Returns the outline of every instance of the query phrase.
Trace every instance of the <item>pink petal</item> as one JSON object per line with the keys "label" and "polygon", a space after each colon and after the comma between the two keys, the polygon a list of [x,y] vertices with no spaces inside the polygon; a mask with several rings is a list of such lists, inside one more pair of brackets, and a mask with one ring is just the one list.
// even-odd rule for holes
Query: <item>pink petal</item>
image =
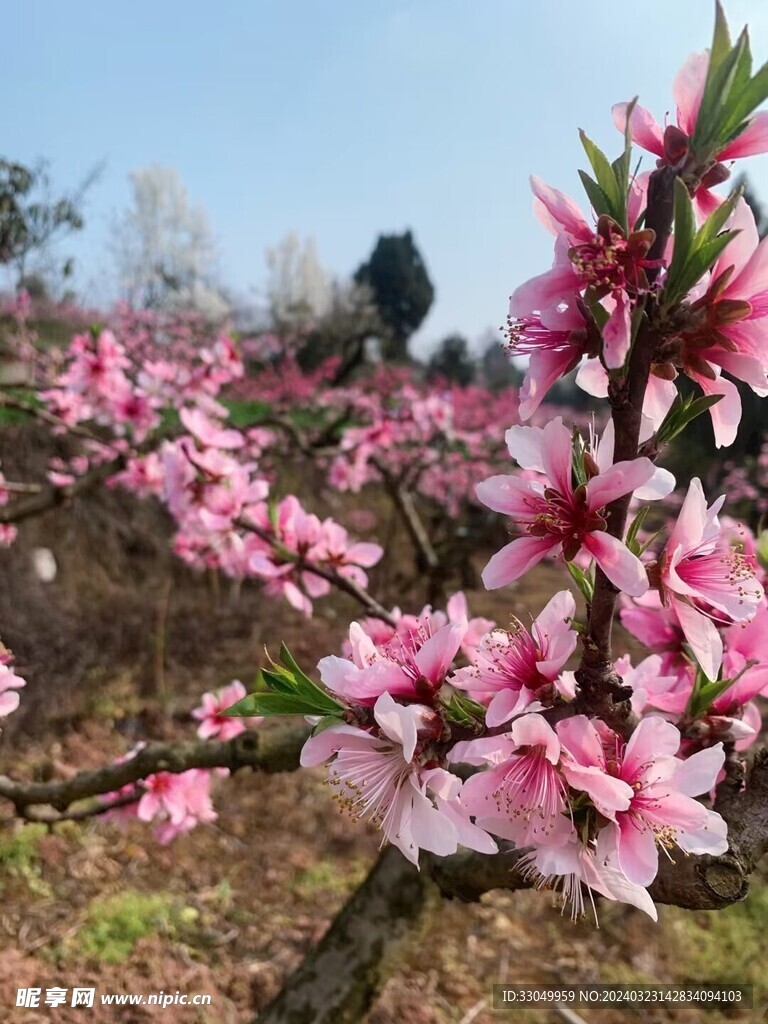
{"label": "pink petal", "polygon": [[643,776],[646,765],[651,764],[660,757],[671,757],[675,755],[680,745],[680,734],[674,725],[659,717],[651,716],[641,720],[631,736],[626,746],[622,763],[621,775],[625,780],[634,781]]}
{"label": "pink petal", "polygon": [[[521,468],[530,470],[544,474],[544,458],[543,454],[544,440],[543,428],[537,427],[516,425],[505,431],[505,442],[511,458],[515,460]],[[562,418],[558,418],[557,422],[562,425]]]}
{"label": "pink petal", "polygon": [[768,152],[768,111],[762,111],[755,115],[748,126],[735,140],[725,147],[718,155],[718,160],[722,161],[749,156],[757,155]]}
{"label": "pink petal", "polygon": [[448,802],[438,797],[437,802],[439,811],[451,822],[456,830],[458,843],[463,846],[481,853],[492,854],[498,852],[498,846],[488,833],[471,822],[457,801]]}
{"label": "pink petal", "polygon": [[581,765],[602,765],[604,761],[603,745],[599,735],[594,725],[586,715],[576,715],[557,723],[556,730],[561,743],[568,753]]}
{"label": "pink petal", "polygon": [[655,474],[655,467],[648,458],[638,458],[613,464],[609,469],[592,478],[587,484],[587,495],[590,509],[597,510],[609,504],[617,498],[633,491],[649,482]]}
{"label": "pink petal", "polygon": [[450,622],[457,622],[468,617],[468,607],[466,597],[463,591],[458,591],[449,598],[446,607],[446,611]]}
{"label": "pink petal", "polygon": [[690,797],[696,797],[711,791],[724,764],[725,755],[722,742],[710,747],[696,752],[680,763],[673,778],[673,784],[677,791]]}
{"label": "pink petal", "polygon": [[631,339],[631,315],[629,303],[622,293],[602,330],[603,346],[603,353],[606,365],[610,369],[615,369],[623,366],[630,349]]}
{"label": "pink petal", "polygon": [[674,80],[672,89],[677,108],[677,116],[679,127],[688,135],[692,135],[695,129],[709,65],[709,51],[689,55]]}
{"label": "pink petal", "polygon": [[598,359],[588,359],[581,366],[576,376],[576,384],[587,393],[595,397],[605,398],[608,394],[608,374]]}
{"label": "pink petal", "polygon": [[728,297],[739,298],[752,302],[756,299],[764,301],[766,292],[768,292],[768,239],[764,239],[753,248],[736,279],[731,281],[724,295]]}
{"label": "pink petal", "polygon": [[[663,131],[650,112],[636,103],[633,108],[630,120],[630,134],[633,141],[643,148],[659,156],[664,156],[663,139]],[[619,103],[612,106],[612,113],[615,125],[623,134],[626,130],[628,103]]]}
{"label": "pink petal", "polygon": [[712,421],[716,447],[728,447],[735,441],[742,412],[741,400],[737,388],[732,382],[720,377],[715,380],[687,371],[689,376],[698,383],[705,395],[713,395],[718,394],[724,397],[709,410]]}
{"label": "pink petal", "polygon": [[482,573],[482,579],[486,589],[491,590],[505,586],[517,580],[537,564],[554,548],[558,546],[559,542],[556,537],[523,537],[510,542],[491,558]]}
{"label": "pink petal", "polygon": [[658,853],[652,829],[641,821],[637,820],[631,813],[620,814],[619,821],[618,858],[620,867],[630,882],[644,887],[652,882],[658,871]]}
{"label": "pink petal", "polygon": [[347,560],[363,567],[371,567],[378,563],[382,557],[384,552],[382,547],[378,544],[365,542],[358,542],[351,545],[346,554]]}
{"label": "pink petal", "polygon": [[528,420],[538,408],[541,402],[555,382],[574,368],[580,357],[579,351],[575,347],[561,350],[548,350],[532,353],[529,359],[529,363],[519,395],[519,415],[522,420]]}
{"label": "pink petal", "polygon": [[722,639],[712,620],[686,602],[673,597],[672,601],[687,641],[696,659],[709,680],[717,679],[722,662],[723,650]]}
{"label": "pink petal", "polygon": [[754,357],[717,348],[707,350],[701,353],[704,358],[725,370],[732,376],[748,384],[757,395],[761,397],[768,395],[768,377],[765,364]]}
{"label": "pink petal", "polygon": [[507,722],[512,718],[522,713],[530,705],[534,698],[534,694],[524,686],[518,691],[511,689],[504,689],[495,694],[488,706],[486,714],[486,723],[489,727],[494,728]]}
{"label": "pink petal", "polygon": [[566,762],[563,766],[563,771],[570,786],[583,791],[590,797],[595,806],[604,816],[612,818],[616,812],[625,811],[630,805],[634,792],[628,784],[605,773],[603,769],[594,765],[573,765]]}
{"label": "pink petal", "polygon": [[411,822],[411,829],[414,840],[417,846],[439,856],[448,856],[456,851],[458,843],[458,837],[456,828],[450,818],[433,806],[430,800],[420,792],[416,792],[413,799],[413,810]]}
{"label": "pink petal", "polygon": [[571,494],[572,488],[572,439],[570,431],[564,424],[560,417],[548,422],[543,429],[542,433],[541,456],[544,472],[551,484],[563,495]]}
{"label": "pink petal", "polygon": [[403,747],[403,756],[406,762],[410,762],[413,757],[417,740],[417,730],[423,709],[420,705],[411,705],[407,707],[396,703],[389,693],[384,693],[379,696],[374,707],[374,716],[382,731],[391,739]]}
{"label": "pink petal", "polygon": [[737,286],[738,277],[757,249],[760,240],[753,212],[744,199],[740,197],[727,225],[728,229],[739,232],[728,244],[712,268],[710,280],[715,281],[730,267],[734,268],[732,276],[723,294],[724,297],[737,298],[742,297],[747,298],[749,293]]}
{"label": "pink petal", "polygon": [[707,510],[707,503],[699,477],[694,477],[690,482],[688,490],[667,544],[667,551],[672,552],[679,547],[683,552],[687,552],[698,546],[703,536],[708,523]]}
{"label": "pink petal", "polygon": [[523,479],[519,476],[505,475],[496,475],[476,484],[476,494],[481,503],[494,511],[514,517],[526,516],[530,510],[530,500],[532,495],[540,495],[544,487],[532,481]]}
{"label": "pink petal", "polygon": [[346,681],[349,677],[357,674],[356,666],[350,660],[332,655],[321,659],[317,666],[320,673],[321,680],[328,689],[337,694],[346,694]]}
{"label": "pink petal", "polygon": [[579,280],[571,264],[559,265],[529,280],[518,287],[510,298],[509,312],[512,317],[524,317],[536,312],[542,312],[557,306],[579,289]]}
{"label": "pink petal", "polygon": [[620,590],[633,597],[641,597],[648,589],[648,581],[646,571],[641,561],[620,541],[605,532],[593,532],[585,535],[583,543],[610,581]]}
{"label": "pink petal", "polygon": [[548,185],[536,176],[531,176],[530,181],[535,198],[534,203],[534,211],[540,222],[556,236],[564,231],[575,241],[591,241],[595,232],[590,228],[577,204],[567,195]]}
{"label": "pink petal", "polygon": [[305,742],[300,755],[300,763],[302,767],[313,767],[324,763],[336,754],[341,747],[354,746],[369,746],[374,742],[374,738],[362,730],[355,727],[342,724],[325,729]]}
{"label": "pink petal", "polygon": [[555,732],[546,720],[540,715],[531,713],[515,720],[510,728],[510,736],[517,747],[530,746],[543,746],[545,750],[545,757],[553,764],[557,764],[560,757],[560,743]]}
{"label": "pink petal", "polygon": [[673,381],[664,380],[652,374],[649,379],[643,405],[643,418],[648,420],[648,430],[641,435],[640,440],[643,441],[661,425],[677,395],[677,389]]}
{"label": "pink petal", "polygon": [[414,658],[415,663],[425,678],[435,685],[441,683],[449,670],[467,631],[467,620],[463,619],[458,623],[448,624],[440,629],[419,649]]}

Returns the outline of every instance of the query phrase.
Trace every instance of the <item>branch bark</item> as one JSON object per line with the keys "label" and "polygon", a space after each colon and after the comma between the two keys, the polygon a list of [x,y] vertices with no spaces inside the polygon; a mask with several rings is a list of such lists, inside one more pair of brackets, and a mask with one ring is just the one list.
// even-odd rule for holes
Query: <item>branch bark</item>
{"label": "branch bark", "polygon": [[[71,779],[47,782],[17,781],[0,775],[0,797],[10,801],[20,817],[43,820],[33,808],[47,806],[64,815],[73,803],[119,790],[126,785],[140,782],[148,776],[161,771],[177,774],[196,768],[210,769],[222,767],[234,772],[242,768],[250,767],[266,773],[276,773],[298,769],[300,750],[309,734],[308,727],[292,725],[271,727],[243,733],[229,741],[205,741],[176,744],[156,743],[142,748],[133,758],[76,774]],[[45,821],[59,820],[47,814]],[[103,809],[97,805],[93,813],[98,813]]]}
{"label": "branch bark", "polygon": [[120,457],[100,465],[90,472],[80,477],[70,484],[64,486],[46,485],[39,492],[0,507],[0,524],[18,523],[65,504],[98,488],[103,482],[123,468],[125,462],[124,457]]}
{"label": "branch bark", "polygon": [[[631,692],[621,682],[614,670],[611,645],[612,629],[618,590],[597,566],[593,600],[591,605],[581,664],[575,675],[580,686],[579,709],[599,716],[624,735],[630,733],[634,724],[629,718],[628,698]],[[636,459],[638,452],[643,404],[654,355],[659,339],[652,326],[653,297],[649,295],[643,320],[631,351],[625,376],[618,381],[610,381],[609,388],[615,436],[614,462]],[[647,256],[652,261],[663,257],[672,226],[676,172],[670,166],[655,170],[650,178],[645,226],[655,231],[655,241]],[[608,506],[608,534],[621,540],[624,536],[631,497],[629,493]],[[652,284],[657,271],[654,267],[646,272]]]}
{"label": "branch bark", "polygon": [[[371,615],[385,622],[392,627],[396,626],[396,621],[390,612],[366,591],[351,580],[343,576],[337,571],[301,557],[296,557],[292,559],[299,571],[308,572],[323,578],[338,589],[352,597]],[[247,531],[254,533],[274,548],[274,539],[270,533],[247,519],[241,517],[235,520],[235,525]]]}

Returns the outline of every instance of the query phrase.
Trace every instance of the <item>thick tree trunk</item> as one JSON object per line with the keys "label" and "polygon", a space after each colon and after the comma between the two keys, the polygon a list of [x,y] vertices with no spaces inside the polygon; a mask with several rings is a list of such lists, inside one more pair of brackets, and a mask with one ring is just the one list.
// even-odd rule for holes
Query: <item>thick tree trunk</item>
{"label": "thick tree trunk", "polygon": [[418,927],[428,905],[438,891],[425,872],[419,873],[395,847],[388,847],[381,855],[363,883],[349,899],[318,946],[287,980],[283,989],[258,1017],[254,1024],[352,1024],[359,1021],[372,1002],[386,975],[389,966]]}

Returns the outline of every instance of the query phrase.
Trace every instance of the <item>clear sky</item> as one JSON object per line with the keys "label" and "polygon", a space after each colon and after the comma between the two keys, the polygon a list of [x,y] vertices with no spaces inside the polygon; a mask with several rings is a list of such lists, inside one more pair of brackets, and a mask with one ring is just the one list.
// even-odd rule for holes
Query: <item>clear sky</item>
{"label": "clear sky", "polygon": [[[129,171],[154,163],[176,167],[193,201],[206,208],[217,236],[221,279],[242,294],[264,285],[264,249],[292,229],[315,238],[322,263],[338,275],[349,275],[369,253],[378,233],[412,228],[436,287],[436,302],[416,341],[418,350],[456,329],[473,338],[504,320],[510,290],[551,263],[551,239],[531,217],[528,175],[533,172],[580,199],[576,167],[585,165],[576,130],[581,126],[614,157],[621,143],[610,117],[610,104],[638,95],[660,120],[672,109],[671,80],[686,55],[709,44],[714,3],[705,0],[281,0],[4,0],[1,50],[6,87],[0,122],[3,155],[26,163],[47,157],[55,183],[70,188],[102,157],[107,168],[87,200],[85,231],[67,247],[78,257],[80,288],[101,299],[113,284],[108,244],[114,216],[130,202]],[[725,0],[732,30],[750,22],[755,62],[768,61],[768,1]],[[746,162],[757,190],[768,200],[768,158]]]}

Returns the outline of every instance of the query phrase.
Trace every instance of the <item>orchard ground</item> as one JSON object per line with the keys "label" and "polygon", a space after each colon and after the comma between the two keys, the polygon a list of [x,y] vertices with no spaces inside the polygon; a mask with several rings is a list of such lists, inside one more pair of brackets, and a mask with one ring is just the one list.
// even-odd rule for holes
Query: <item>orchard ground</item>
{"label": "orchard ground", "polygon": [[[378,854],[379,834],[340,815],[318,770],[266,777],[244,772],[214,785],[218,821],[160,847],[147,827],[134,822],[127,831],[99,820],[55,826],[23,825],[8,814],[0,824],[0,1003],[3,1020],[27,1024],[55,1019],[63,1024],[86,1019],[81,1009],[15,1009],[17,988],[91,986],[99,993],[201,992],[214,997],[210,1008],[99,1007],[93,1020],[137,1024],[162,1018],[183,1024],[242,1024],[252,1021],[318,939]],[[195,724],[188,716],[202,694],[236,678],[251,683],[265,647],[284,639],[305,669],[341,644],[346,625],[358,612],[343,596],[319,602],[311,621],[245,585],[238,594],[226,580],[192,574],[168,554],[169,524],[157,507],[116,491],[104,492],[25,524],[17,545],[0,555],[2,634],[28,683],[22,708],[0,739],[6,771],[18,779],[60,777],[119,757],[141,740],[194,738]],[[491,893],[475,906],[444,902],[404,951],[404,958],[365,1019],[368,1024],[483,1024],[509,1016],[487,1010],[492,983],[583,984],[597,982],[755,983],[755,1011],[647,1011],[644,1021],[762,1020],[768,997],[762,965],[763,926],[768,910],[768,885],[763,871],[746,903],[712,915],[662,908],[660,926],[629,906],[599,902],[600,928],[562,918],[545,893]],[[488,594],[481,586],[467,591],[471,612],[505,623],[513,613],[526,621],[565,583],[562,570],[546,564],[517,587]],[[424,603],[411,579],[408,548],[401,538],[397,565],[372,572],[371,590],[388,603],[415,611]],[[29,432],[5,435],[2,462],[9,470],[36,457]],[[52,550],[59,570],[55,582],[44,584],[33,573],[33,552],[42,546]],[[584,1010],[586,1022],[626,1023],[628,1011]],[[553,1010],[516,1011],[518,1024],[558,1020]],[[478,571],[494,547],[475,552]],[[345,498],[347,514],[356,500]]]}

